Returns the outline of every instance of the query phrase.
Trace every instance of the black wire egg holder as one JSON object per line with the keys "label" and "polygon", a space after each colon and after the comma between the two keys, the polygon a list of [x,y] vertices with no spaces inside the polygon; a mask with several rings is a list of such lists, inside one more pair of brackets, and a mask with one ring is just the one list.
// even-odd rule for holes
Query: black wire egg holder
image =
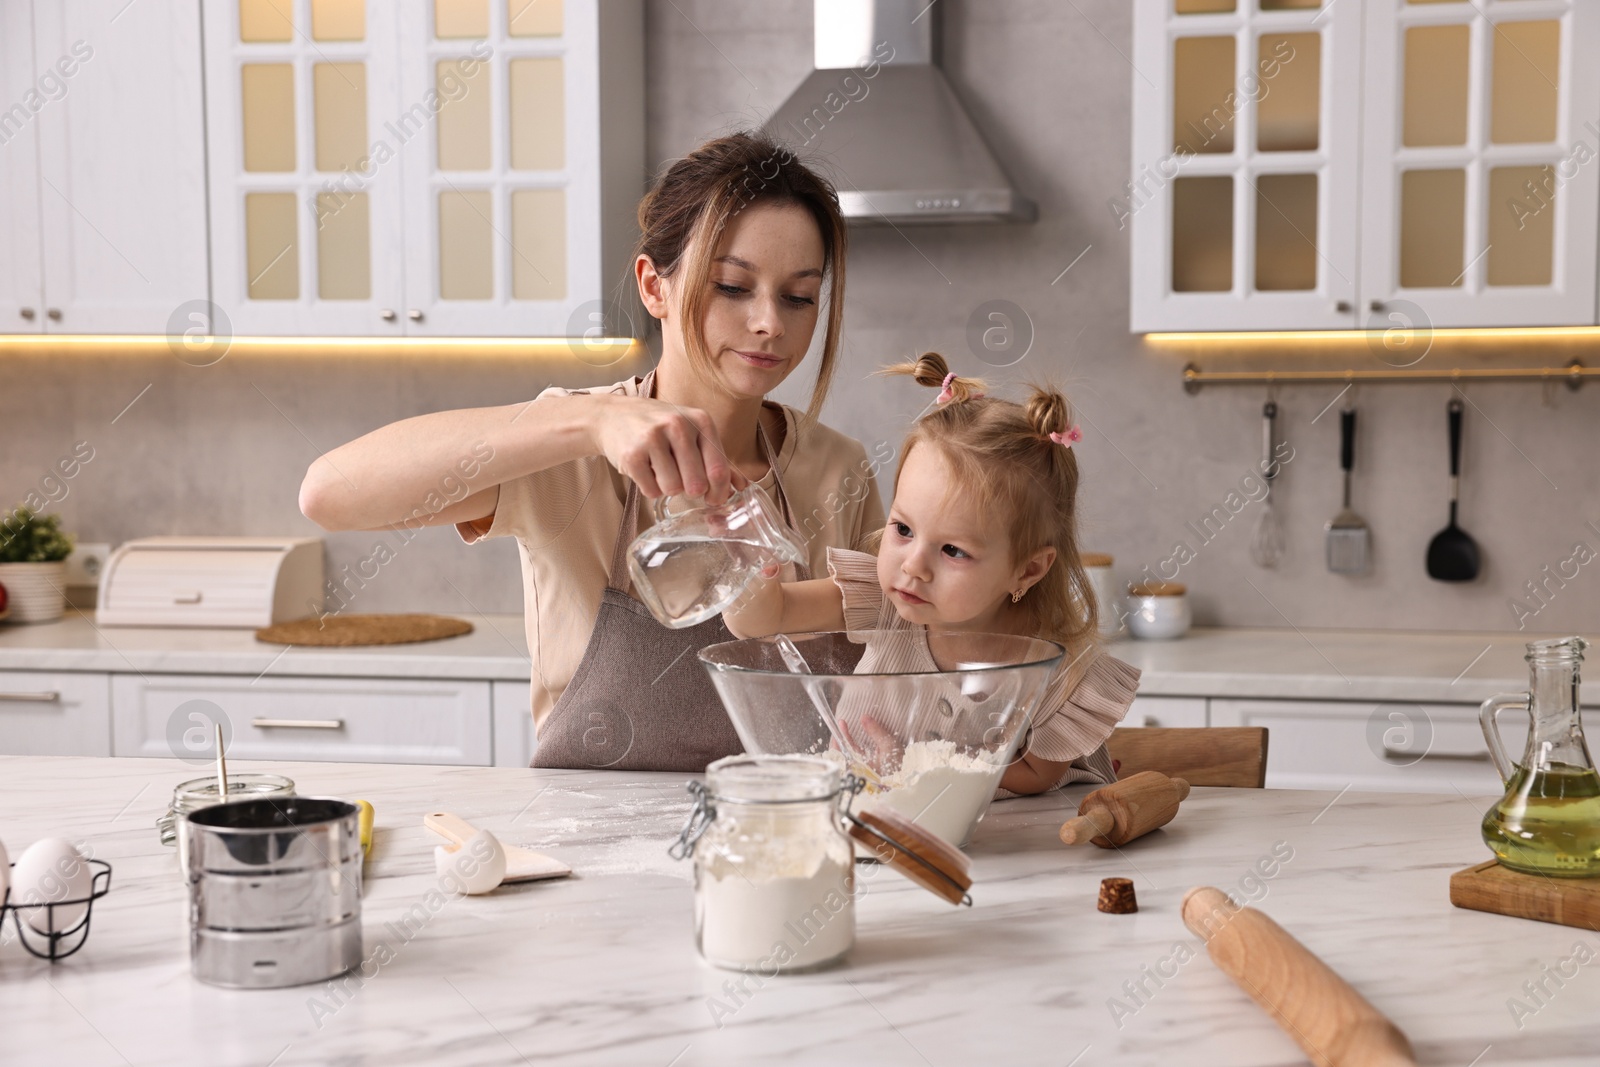
{"label": "black wire egg holder", "polygon": [[[9,887],[0,903],[0,927],[3,927],[6,912],[10,911],[19,941],[32,956],[54,962],[70,956],[83,947],[89,933],[93,902],[105,896],[110,890],[112,869],[107,861],[86,858],[85,863],[96,869],[91,882],[91,890],[88,896],[66,900],[27,904],[11,902],[11,891]],[[84,913],[81,919],[68,929],[56,930],[54,909],[74,907],[84,905]],[[42,933],[23,921],[21,912],[42,909],[46,911],[46,924],[52,932]],[[36,949],[29,935],[45,941],[45,950]],[[70,947],[62,947],[73,938]]]}

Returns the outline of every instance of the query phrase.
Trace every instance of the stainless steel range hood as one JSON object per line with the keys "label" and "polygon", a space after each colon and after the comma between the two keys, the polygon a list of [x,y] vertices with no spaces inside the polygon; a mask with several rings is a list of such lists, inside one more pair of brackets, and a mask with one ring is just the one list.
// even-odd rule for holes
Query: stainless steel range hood
{"label": "stainless steel range hood", "polygon": [[929,0],[814,0],[816,68],[764,126],[767,133],[829,176],[838,188],[844,213],[852,222],[915,223],[1034,221],[1037,207],[1012,185],[935,62],[937,10]]}

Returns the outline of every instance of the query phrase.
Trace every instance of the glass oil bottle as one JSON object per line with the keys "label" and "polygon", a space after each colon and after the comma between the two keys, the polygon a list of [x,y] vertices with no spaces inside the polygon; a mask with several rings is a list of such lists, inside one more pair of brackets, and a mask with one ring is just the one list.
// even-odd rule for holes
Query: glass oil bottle
{"label": "glass oil bottle", "polygon": [[[1579,699],[1580,667],[1587,644],[1580,636],[1529,643],[1526,659],[1530,666],[1531,686],[1529,693],[1491,698],[1482,706],[1481,721],[1492,757],[1508,790],[1486,814],[1482,823],[1483,839],[1504,866],[1523,872],[1560,877],[1600,877],[1600,780],[1582,731]],[[1499,712],[1515,708],[1530,715],[1530,729],[1522,761],[1512,765],[1507,756],[1496,723]]]}

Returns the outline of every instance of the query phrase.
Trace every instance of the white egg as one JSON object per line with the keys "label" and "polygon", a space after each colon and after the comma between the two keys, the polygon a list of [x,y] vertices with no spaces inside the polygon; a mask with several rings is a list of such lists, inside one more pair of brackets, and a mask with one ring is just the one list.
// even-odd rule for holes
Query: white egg
{"label": "white egg", "polygon": [[437,877],[442,887],[448,890],[474,895],[487,893],[498,887],[505,877],[506,861],[504,850],[496,838],[488,830],[479,830],[458,847],[437,845],[435,852]]}
{"label": "white egg", "polygon": [[[2,842],[0,842],[0,902],[5,902],[9,881],[10,869],[8,855]],[[3,918],[3,913],[0,913],[0,918]]]}
{"label": "white egg", "polygon": [[[71,842],[61,838],[46,838],[32,844],[20,856],[12,873],[12,904],[42,904],[87,898],[91,892],[93,879],[91,868]],[[66,907],[21,909],[22,918],[41,934],[69,930],[82,919],[88,905],[84,903]]]}

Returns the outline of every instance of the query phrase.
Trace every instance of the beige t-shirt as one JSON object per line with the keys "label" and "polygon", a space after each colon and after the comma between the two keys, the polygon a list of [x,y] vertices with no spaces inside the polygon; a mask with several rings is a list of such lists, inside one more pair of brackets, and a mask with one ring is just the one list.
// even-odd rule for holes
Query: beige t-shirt
{"label": "beige t-shirt", "polygon": [[[574,675],[593,630],[623,513],[628,480],[600,454],[573,461],[502,483],[495,513],[487,519],[457,524],[464,541],[515,535],[519,543],[524,590],[525,624],[532,665],[532,712],[538,730]],[[819,423],[806,424],[800,411],[768,402],[783,413],[786,429],[777,460],[795,529],[807,549],[812,577],[826,575],[828,548],[855,548],[887,521],[874,476],[877,470],[892,459],[892,449],[870,458],[861,443]],[[638,396],[644,381],[636,376],[601,390],[545,389],[538,399],[599,392]],[[641,499],[637,535],[653,523],[648,499]],[[772,471],[759,482],[774,501],[779,501]],[[792,568],[786,568],[785,579],[793,579]]]}

